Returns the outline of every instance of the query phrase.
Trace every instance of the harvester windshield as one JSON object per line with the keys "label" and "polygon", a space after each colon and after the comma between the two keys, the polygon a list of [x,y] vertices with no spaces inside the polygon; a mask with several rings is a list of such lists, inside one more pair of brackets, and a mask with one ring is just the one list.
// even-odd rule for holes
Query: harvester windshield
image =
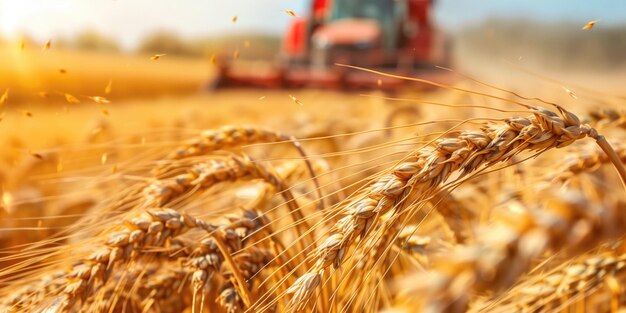
{"label": "harvester windshield", "polygon": [[394,50],[397,46],[398,34],[402,23],[398,22],[403,20],[403,16],[406,12],[405,1],[383,0],[333,0],[331,9],[328,15],[328,22],[331,23],[338,20],[351,18],[354,19],[364,19],[377,21],[382,29],[383,39],[382,37],[384,47],[388,50]]}
{"label": "harvester windshield", "polygon": [[382,20],[393,16],[394,1],[390,0],[333,0],[332,5],[331,13],[329,17],[331,21],[347,18],[362,18],[376,20]]}

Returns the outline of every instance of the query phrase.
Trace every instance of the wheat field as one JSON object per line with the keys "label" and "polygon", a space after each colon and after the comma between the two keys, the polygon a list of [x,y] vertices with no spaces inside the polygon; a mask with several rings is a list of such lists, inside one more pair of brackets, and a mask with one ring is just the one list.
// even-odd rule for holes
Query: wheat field
{"label": "wheat field", "polygon": [[[623,96],[601,84],[569,84],[563,80],[511,70],[511,81],[473,76],[454,69],[452,84],[418,81],[409,76],[407,88],[393,95],[374,90],[357,93],[321,90],[225,90],[211,93],[198,91],[212,76],[211,60],[140,56],[116,56],[33,47],[19,48],[13,43],[0,49],[3,70],[0,76],[0,193],[0,307],[5,312],[620,312],[625,310],[626,251],[623,239],[626,225],[626,114]],[[437,87],[424,91],[423,84]]]}

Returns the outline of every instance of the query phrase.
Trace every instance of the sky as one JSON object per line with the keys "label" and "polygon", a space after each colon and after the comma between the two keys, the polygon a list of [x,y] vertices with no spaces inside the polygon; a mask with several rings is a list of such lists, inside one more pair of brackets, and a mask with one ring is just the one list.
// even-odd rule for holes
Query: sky
{"label": "sky", "polygon": [[[25,33],[40,41],[50,38],[63,37],[71,37],[86,30],[95,30],[119,41],[124,48],[131,49],[147,34],[160,30],[169,30],[188,38],[225,34],[233,32],[257,32],[280,34],[285,28],[291,17],[284,11],[288,9],[304,15],[308,0],[105,0],[0,0],[0,36],[10,37]],[[491,17],[509,18],[519,16],[533,18],[544,21],[567,21],[576,22],[582,25],[591,20],[600,20],[597,26],[620,24],[626,24],[626,0],[438,0],[435,12],[438,24],[445,28],[455,30],[470,24],[478,23]],[[231,23],[231,17],[237,15],[238,19],[236,23]]]}

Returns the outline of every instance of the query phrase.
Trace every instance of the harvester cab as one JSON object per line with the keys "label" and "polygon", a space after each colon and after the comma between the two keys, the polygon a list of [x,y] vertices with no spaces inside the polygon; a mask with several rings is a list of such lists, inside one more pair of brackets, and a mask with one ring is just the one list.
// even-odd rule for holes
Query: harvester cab
{"label": "harvester cab", "polygon": [[448,66],[448,55],[447,42],[434,26],[431,18],[432,0],[313,0],[310,4],[308,14],[293,18],[283,38],[282,49],[276,65],[270,70],[259,72],[233,72],[230,66],[222,65],[217,87],[236,87],[251,86],[277,88],[313,87],[343,89],[370,89],[375,88],[396,89],[406,81],[381,76],[366,72],[338,66],[336,64],[346,64],[405,76],[428,75],[434,65]]}

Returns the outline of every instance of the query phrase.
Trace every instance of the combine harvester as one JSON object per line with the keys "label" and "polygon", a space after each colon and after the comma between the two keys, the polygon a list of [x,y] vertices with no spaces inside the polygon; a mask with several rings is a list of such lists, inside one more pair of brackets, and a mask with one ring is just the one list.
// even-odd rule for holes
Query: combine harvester
{"label": "combine harvester", "polygon": [[279,88],[300,88],[305,87],[346,90],[372,89],[376,88],[388,91],[395,91],[408,81],[400,79],[387,77],[356,69],[336,65],[343,64],[355,66],[397,75],[414,77],[441,82],[449,76],[447,72],[435,69],[435,65],[449,66],[449,43],[435,28],[431,18],[432,0],[313,0],[305,17],[295,17],[291,22],[283,39],[282,50],[276,64],[262,68],[235,68],[231,62],[218,62],[218,77],[213,84],[213,88],[242,87]]}

